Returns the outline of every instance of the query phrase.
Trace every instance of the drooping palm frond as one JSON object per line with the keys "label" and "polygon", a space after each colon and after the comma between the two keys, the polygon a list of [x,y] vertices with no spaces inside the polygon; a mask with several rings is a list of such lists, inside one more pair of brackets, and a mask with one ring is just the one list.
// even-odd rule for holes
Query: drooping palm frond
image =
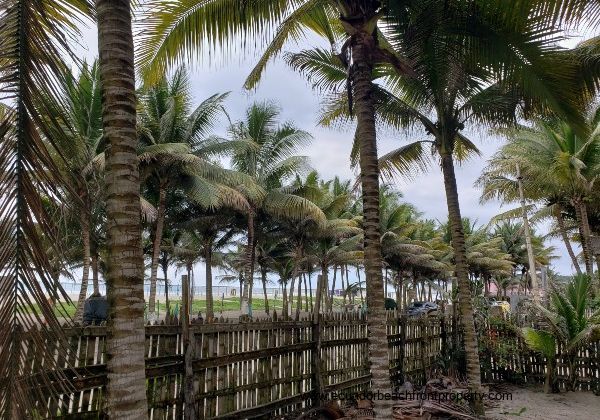
{"label": "drooping palm frond", "polygon": [[534,328],[525,327],[521,331],[523,337],[527,345],[533,350],[540,353],[546,357],[551,358],[555,357],[556,349],[556,341],[553,335],[545,331],[533,329]]}
{"label": "drooping palm frond", "polygon": [[[64,128],[52,113],[55,106],[49,102],[60,99],[66,66],[61,57],[70,53],[67,41],[75,34],[75,26],[82,18],[81,12],[89,11],[89,5],[86,1],[1,0],[0,8],[0,101],[9,104],[9,109],[1,114],[0,127],[0,249],[0,375],[0,416],[4,418],[24,418],[34,415],[32,401],[39,396],[42,383],[52,392],[64,385],[62,371],[65,362],[62,357],[55,361],[55,353],[49,353],[55,342],[65,346],[59,323],[46,296],[46,292],[59,287],[53,279],[53,265],[43,244],[50,244],[55,247],[58,241],[41,239],[56,237],[56,227],[42,200],[59,201],[62,197],[56,187],[65,183],[48,150],[56,147],[55,136]],[[23,363],[27,351],[46,355],[48,367],[60,368],[56,386],[42,372],[41,383],[30,385],[23,376]],[[25,336],[29,341],[29,345],[24,345]],[[61,255],[60,250],[56,250],[55,255]]]}
{"label": "drooping palm frond", "polygon": [[307,0],[259,0],[255,1],[221,0],[200,1],[196,0],[153,0],[144,3],[142,17],[138,23],[142,29],[137,54],[140,72],[148,82],[156,81],[173,65],[184,60],[190,62],[199,57],[203,51],[219,47],[226,51],[232,45],[231,41],[234,37],[239,40],[243,50],[256,49],[259,42],[252,44],[253,40],[265,39],[294,10]]}
{"label": "drooping palm frond", "polygon": [[343,29],[340,24],[334,9],[331,5],[329,0],[308,0],[291,12],[276,30],[275,35],[266,48],[261,57],[247,78],[244,84],[247,89],[251,89],[256,86],[269,61],[275,58],[281,51],[288,42],[297,42],[306,36],[306,31],[310,30],[328,40],[331,45],[333,45],[345,36]]}
{"label": "drooping palm frond", "polygon": [[379,165],[382,176],[391,178],[395,175],[399,175],[408,178],[416,177],[419,173],[426,172],[432,163],[432,153],[426,151],[426,145],[432,145],[431,141],[424,140],[411,143],[394,150],[384,155],[379,158]]}
{"label": "drooping palm frond", "polygon": [[275,190],[271,190],[266,195],[263,206],[265,210],[272,215],[290,220],[304,220],[309,219],[322,226],[326,223],[325,216],[320,208],[310,201],[302,197],[296,195],[284,193]]}

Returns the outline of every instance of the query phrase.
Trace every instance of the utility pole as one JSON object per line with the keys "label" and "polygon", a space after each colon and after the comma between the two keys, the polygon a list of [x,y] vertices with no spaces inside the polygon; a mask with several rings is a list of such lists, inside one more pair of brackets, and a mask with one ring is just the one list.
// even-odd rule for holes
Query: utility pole
{"label": "utility pole", "polygon": [[516,167],[518,187],[522,212],[524,230],[529,263],[529,272],[531,281],[533,297],[535,302],[539,302],[540,298],[537,280],[537,274],[534,254],[531,240],[531,236],[527,212],[526,203],[524,196],[521,173],[519,165],[517,162]]}

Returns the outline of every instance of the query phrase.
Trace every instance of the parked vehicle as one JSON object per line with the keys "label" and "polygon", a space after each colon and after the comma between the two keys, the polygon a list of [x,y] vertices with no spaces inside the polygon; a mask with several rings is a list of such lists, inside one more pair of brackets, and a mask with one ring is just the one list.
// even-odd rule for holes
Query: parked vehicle
{"label": "parked vehicle", "polygon": [[511,307],[510,303],[505,301],[497,300],[494,298],[489,298],[488,300],[488,304],[490,308],[497,312],[501,315],[505,315],[511,312]]}
{"label": "parked vehicle", "polygon": [[432,302],[421,302],[415,301],[410,304],[407,308],[406,313],[409,316],[435,315],[437,315],[439,311],[439,308],[437,304]]}

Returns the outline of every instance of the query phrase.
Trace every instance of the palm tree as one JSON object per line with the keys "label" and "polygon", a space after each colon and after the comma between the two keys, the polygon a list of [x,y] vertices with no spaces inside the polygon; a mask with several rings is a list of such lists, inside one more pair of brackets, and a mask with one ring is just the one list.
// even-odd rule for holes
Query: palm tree
{"label": "palm tree", "polygon": [[170,80],[162,79],[144,91],[141,98],[140,127],[140,167],[142,178],[154,191],[157,213],[152,246],[149,302],[148,307],[149,316],[153,316],[155,309],[156,283],[160,251],[167,208],[167,192],[174,188],[182,188],[191,200],[206,208],[212,209],[226,205],[234,207],[241,211],[247,211],[248,205],[243,195],[232,187],[245,186],[245,191],[256,193],[247,177],[221,168],[207,160],[213,152],[214,144],[205,140],[222,110],[222,104],[227,95],[214,95],[203,102],[190,113],[190,81],[184,68],[179,68],[173,75]]}
{"label": "palm tree", "polygon": [[[510,260],[514,263],[514,267],[511,277],[515,277],[518,266],[527,271],[531,270],[529,259],[527,254],[523,232],[523,227],[522,223],[513,223],[509,221],[496,222],[490,233],[492,237],[501,239],[500,247],[503,252],[510,255]],[[536,265],[548,266],[554,250],[554,247],[544,247],[543,238],[538,236],[532,231],[531,240],[534,251]]]}
{"label": "palm tree", "polygon": [[257,243],[264,236],[263,231],[271,218],[298,221],[313,220],[319,223],[323,222],[324,216],[319,208],[309,200],[289,192],[289,188],[285,186],[285,182],[308,166],[305,157],[295,155],[297,148],[308,141],[311,137],[308,133],[295,128],[289,123],[278,125],[279,110],[272,104],[266,103],[253,104],[247,111],[245,119],[230,126],[230,139],[220,139],[219,143],[222,150],[230,152],[233,169],[250,177],[266,194],[248,197],[250,208],[247,219],[247,227],[248,239],[246,251],[246,267],[244,275],[244,292],[242,296],[242,312],[251,314],[251,294]]}
{"label": "palm tree", "polygon": [[[578,226],[587,274],[591,276],[593,272],[593,253],[590,246],[591,234],[588,213],[590,199],[595,196],[597,189],[595,183],[600,166],[600,115],[599,108],[591,108],[586,121],[586,136],[579,135],[573,126],[563,120],[556,118],[535,121],[534,127],[522,127],[508,131],[509,141],[491,160],[479,182],[484,186],[483,198],[499,197],[506,201],[515,200],[514,185],[511,181],[516,175],[516,170],[510,167],[518,163],[527,182],[524,186],[524,194],[532,200],[550,202],[554,208],[550,209],[555,216],[558,223],[563,224],[562,215],[565,205],[573,208]],[[564,225],[561,229],[561,234],[565,239]]]}
{"label": "palm tree", "polygon": [[206,304],[206,316],[208,320],[214,319],[214,303],[212,290],[213,282],[212,267],[218,264],[213,259],[215,254],[227,247],[230,243],[232,238],[238,231],[230,227],[233,225],[234,214],[221,211],[207,212],[197,208],[187,208],[183,213],[178,215],[177,218],[184,221],[177,225],[186,232],[193,238],[196,248],[202,253],[205,264]]}
{"label": "palm tree", "polygon": [[96,0],[98,31],[99,66],[101,78],[103,134],[107,146],[105,175],[107,208],[107,294],[109,305],[108,333],[106,343],[107,376],[108,380],[107,389],[106,414],[111,418],[145,418],[148,414],[146,391],[145,367],[144,296],[144,270],[141,235],[140,184],[137,150],[135,76],[130,0]]}
{"label": "palm tree", "polygon": [[527,327],[521,330],[526,343],[532,350],[542,353],[546,358],[546,373],[544,390],[548,393],[556,389],[554,382],[557,348],[563,348],[569,363],[569,376],[568,389],[574,390],[577,382],[575,359],[579,347],[586,342],[592,341],[600,337],[600,309],[590,314],[589,311],[591,304],[591,279],[586,275],[576,275],[566,286],[564,291],[553,285],[550,295],[550,308],[546,308],[540,305],[534,307],[545,322],[545,326],[537,329]]}
{"label": "palm tree", "polygon": [[[97,62],[89,66],[84,62],[78,77],[69,72],[64,75],[65,80],[63,97],[52,114],[62,116],[64,126],[71,128],[70,136],[62,136],[58,134],[51,136],[56,140],[58,149],[54,157],[57,165],[71,182],[73,188],[81,205],[77,210],[81,235],[81,243],[83,251],[81,288],[74,317],[75,321],[82,322],[83,308],[87,293],[92,253],[92,243],[97,242],[91,237],[93,233],[93,208],[100,203],[101,179],[94,173],[97,162],[103,153],[101,109],[101,96],[99,75]],[[65,130],[61,126],[55,130]]]}
{"label": "palm tree", "polygon": [[[351,205],[354,199],[350,186],[350,181],[342,181],[337,177],[329,181],[322,181],[315,170],[307,175],[305,179],[297,178],[294,184],[297,193],[310,200],[321,209],[327,220],[322,225],[312,224],[309,228],[300,226],[301,233],[306,239],[303,251],[304,263],[309,268],[314,265],[322,272],[317,285],[316,304],[312,311],[317,322],[321,307],[321,302],[327,294],[329,266],[334,266],[334,279],[330,298],[324,300],[327,304],[327,311],[331,311],[333,303],[333,291],[335,287],[335,275],[338,265],[342,271],[349,264],[362,262],[364,256],[361,248],[362,232],[358,218],[352,212]],[[299,226],[291,228],[295,232]]]}

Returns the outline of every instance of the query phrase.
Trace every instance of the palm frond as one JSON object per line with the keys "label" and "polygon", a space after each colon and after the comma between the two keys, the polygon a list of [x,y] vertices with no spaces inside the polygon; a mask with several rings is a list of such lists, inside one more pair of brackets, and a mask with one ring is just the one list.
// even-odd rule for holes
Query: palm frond
{"label": "palm frond", "polygon": [[[57,228],[43,201],[59,202],[63,196],[58,187],[68,188],[49,152],[53,149],[61,156],[54,136],[62,132],[64,136],[69,127],[63,127],[52,113],[65,82],[66,66],[60,56],[72,55],[67,42],[75,36],[75,25],[82,20],[82,11],[89,11],[89,3],[83,1],[1,0],[0,7],[0,100],[11,108],[3,113],[0,125],[0,265],[0,375],[3,379],[0,388],[0,418],[26,418],[34,415],[32,401],[40,395],[42,387],[29,385],[22,368],[26,351],[47,355],[48,369],[56,368],[59,373],[66,364],[61,351],[57,361],[54,353],[49,353],[54,342],[64,349],[66,345],[61,327],[46,297],[46,292],[57,287],[52,277],[54,267],[43,244],[48,243],[54,250],[53,255],[61,255],[56,238]],[[52,392],[65,389],[65,377],[60,372],[57,383],[41,372],[42,383]],[[25,333],[29,344],[24,346]]]}
{"label": "palm frond", "polygon": [[527,345],[533,350],[542,354],[548,358],[554,358],[556,353],[556,342],[554,336],[547,332],[527,327],[521,329],[521,333]]}
{"label": "palm frond", "polygon": [[432,163],[433,158],[431,150],[426,149],[425,145],[432,145],[431,141],[424,140],[412,143],[392,151],[384,155],[379,158],[379,165],[382,176],[391,178],[395,175],[399,175],[406,178],[413,178],[422,172],[426,172]]}
{"label": "palm frond", "polygon": [[231,52],[230,46],[237,41],[242,49],[257,48],[249,41],[253,39],[263,39],[298,6],[304,2],[297,0],[260,0],[241,3],[237,0],[204,1],[190,0],[154,0],[144,3],[144,11],[138,25],[142,30],[139,38],[137,54],[139,71],[146,81],[151,82],[158,80],[171,66],[184,61],[191,62],[200,57],[199,52],[207,49],[222,48],[222,51]]}
{"label": "palm frond", "polygon": [[275,58],[281,51],[287,42],[299,42],[306,34],[306,30],[311,29],[315,32],[327,38],[332,45],[337,39],[334,29],[331,26],[332,19],[328,16],[328,0],[308,0],[301,5],[289,14],[276,30],[276,33],[261,56],[259,60],[246,79],[244,85],[246,89],[251,89],[256,86],[269,61]]}

